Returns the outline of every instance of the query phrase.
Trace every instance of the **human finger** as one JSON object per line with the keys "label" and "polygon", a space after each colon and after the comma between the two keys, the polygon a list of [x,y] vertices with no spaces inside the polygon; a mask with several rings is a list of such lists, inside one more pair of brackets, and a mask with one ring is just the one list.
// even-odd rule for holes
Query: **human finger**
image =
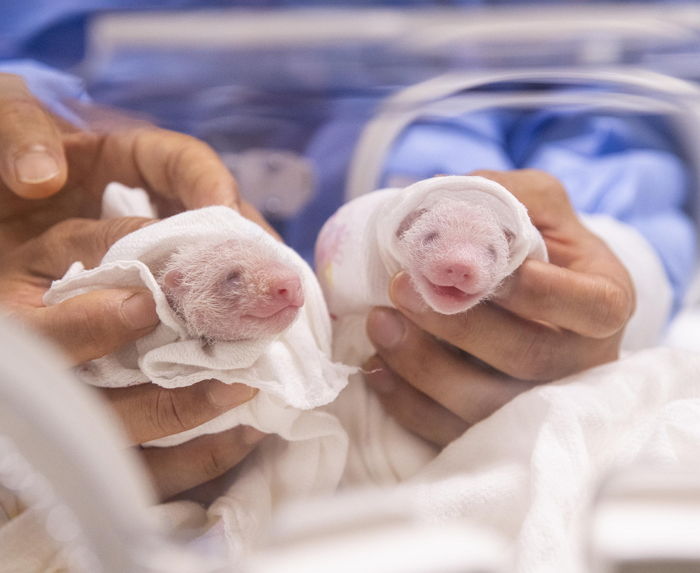
{"label": "human finger", "polygon": [[240,214],[259,225],[274,237],[280,241],[282,241],[282,239],[272,226],[268,223],[259,211],[250,203],[242,199],[240,202]]}
{"label": "human finger", "polygon": [[469,173],[490,179],[502,185],[522,203],[526,206],[532,222],[543,234],[554,228],[558,228],[564,225],[574,227],[581,226],[564,186],[557,178],[546,172],[534,169],[522,169],[506,171],[486,170],[479,170]]}
{"label": "human finger", "polygon": [[225,384],[216,380],[208,380],[187,387],[170,389],[149,383],[123,388],[101,389],[101,393],[109,402],[120,418],[128,435],[134,444],[138,444],[184,431],[202,424],[227,411],[246,402],[254,397],[257,392],[254,388],[241,384]]}
{"label": "human finger", "polygon": [[42,198],[52,195],[62,188],[67,178],[67,164],[59,132],[53,120],[40,104],[32,95],[21,77],[13,74],[0,74],[0,178],[11,191],[22,197],[30,199]]}
{"label": "human finger", "polygon": [[60,278],[74,261],[81,261],[86,268],[97,266],[109,248],[121,238],[143,227],[153,223],[153,219],[137,217],[123,217],[113,219],[103,220],[81,219],[77,218],[65,220],[53,226],[37,237],[24,244],[17,254],[10,257],[10,261],[22,265],[34,274],[52,279]]}
{"label": "human finger", "polygon": [[201,436],[177,446],[165,448],[146,448],[141,450],[161,499],[167,499],[179,493],[218,477],[241,462],[258,444],[266,435],[252,427],[240,426],[221,433]]}
{"label": "human finger", "polygon": [[586,337],[606,338],[620,331],[628,321],[634,309],[634,294],[622,284],[602,275],[575,271],[536,260],[528,260],[507,279],[493,300],[500,306],[526,319],[544,321]]}
{"label": "human finger", "polygon": [[80,261],[88,267],[97,265],[111,244],[123,236],[153,221],[149,219],[124,218],[105,221],[74,219],[61,222],[13,251],[4,260],[4,279],[9,287],[2,298],[13,311],[57,343],[74,362],[79,363],[105,355],[150,331],[158,322],[154,301],[147,290],[139,288],[107,288],[82,294],[57,304],[45,307],[41,298],[53,280],[60,278],[74,261]]}
{"label": "human finger", "polygon": [[133,143],[133,156],[137,169],[149,188],[165,197],[179,200],[188,210],[211,205],[222,205],[239,209],[239,198],[237,185],[233,176],[213,149],[205,143],[193,137],[180,133],[158,129],[141,129],[136,131]]}
{"label": "human finger", "polygon": [[560,378],[588,367],[606,362],[615,358],[613,349],[595,339],[591,339],[539,322],[529,321],[493,304],[483,303],[464,313],[446,316],[435,312],[428,308],[411,285],[408,277],[402,272],[392,280],[390,295],[392,300],[405,316],[424,330],[488,364],[497,370],[520,379],[539,381],[547,381]]}
{"label": "human finger", "polygon": [[22,317],[56,343],[75,364],[95,359],[118,350],[125,344],[141,337],[149,332],[158,324],[159,320],[151,293],[144,289],[106,289],[93,291],[74,297],[52,306],[35,308]]}
{"label": "human finger", "polygon": [[483,365],[443,344],[407,320],[397,310],[385,308],[374,308],[367,320],[367,331],[381,358],[392,370],[417,390],[428,396],[470,425],[486,417],[521,392],[534,386],[532,383],[510,378]]}
{"label": "human finger", "polygon": [[434,444],[443,447],[461,435],[468,429],[469,425],[459,417],[430,398],[425,394],[417,390],[407,382],[393,372],[382,359],[376,356],[366,363],[363,369],[367,372],[364,377],[367,383],[376,393],[386,413],[396,420],[399,424],[413,433]]}

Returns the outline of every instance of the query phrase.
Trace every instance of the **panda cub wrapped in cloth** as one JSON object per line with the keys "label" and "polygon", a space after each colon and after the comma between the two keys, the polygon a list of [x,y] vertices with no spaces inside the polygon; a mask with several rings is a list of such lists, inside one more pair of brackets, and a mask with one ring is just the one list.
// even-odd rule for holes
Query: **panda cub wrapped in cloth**
{"label": "panda cub wrapped in cloth", "polygon": [[[341,207],[323,227],[316,245],[316,270],[334,321],[334,359],[359,367],[375,352],[364,330],[366,317],[372,306],[393,306],[387,293],[391,279],[401,269],[406,272],[427,306],[442,314],[453,314],[465,311],[492,295],[501,282],[521,265],[527,257],[548,260],[544,240],[531,222],[523,205],[506,189],[496,182],[477,176],[444,176],[420,181],[402,189],[394,188],[377,191],[358,198]],[[355,373],[347,389],[330,408],[341,420],[350,436],[350,450],[345,479],[348,483],[395,483],[413,475],[436,455],[435,450],[420,439],[410,435],[384,413],[376,396],[368,390],[362,379],[362,373]]]}
{"label": "panda cub wrapped in cloth", "polygon": [[[208,207],[175,215],[134,232],[112,245],[97,268],[87,270],[77,261],[62,279],[54,283],[45,297],[46,304],[54,304],[90,290],[118,287],[148,288],[152,293],[161,322],[153,332],[111,355],[78,366],[77,373],[86,382],[101,387],[122,387],[149,381],[167,388],[188,386],[207,379],[246,384],[260,390],[253,399],[191,430],[153,441],[148,446],[168,446],[244,424],[277,436],[267,438],[236,472],[236,478],[208,510],[211,536],[218,532],[235,552],[252,544],[264,530],[267,518],[278,502],[291,498],[333,491],[339,481],[345,461],[347,438],[336,418],[315,408],[331,402],[345,385],[352,369],[331,361],[331,326],[321,289],[310,267],[292,250],[235,211],[225,207]],[[155,215],[130,205],[149,205],[144,192],[112,183],[106,191],[103,211],[116,215]]]}

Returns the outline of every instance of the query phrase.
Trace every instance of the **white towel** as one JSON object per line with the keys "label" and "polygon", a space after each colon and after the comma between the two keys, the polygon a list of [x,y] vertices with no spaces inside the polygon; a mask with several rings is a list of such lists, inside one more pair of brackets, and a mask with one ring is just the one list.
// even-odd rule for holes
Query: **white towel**
{"label": "white towel", "polygon": [[[591,569],[585,563],[587,515],[602,481],[610,472],[638,464],[658,471],[693,470],[700,456],[700,354],[685,351],[660,348],[642,351],[624,359],[534,389],[519,396],[460,437],[396,491],[397,503],[409,504],[430,521],[464,519],[501,534],[510,541],[514,559],[513,571],[533,573],[583,573]],[[674,533],[658,531],[660,538]]]}
{"label": "white towel", "polygon": [[[373,305],[393,306],[388,296],[390,279],[401,269],[397,230],[407,216],[418,209],[429,208],[443,199],[457,200],[484,206],[494,213],[504,228],[512,233],[508,262],[502,278],[513,272],[528,256],[546,261],[547,255],[543,239],[528,217],[525,207],[503,186],[486,178],[471,176],[449,176],[433,178],[417,182],[404,189],[384,189],[358,198],[340,208],[322,229],[317,245],[317,270],[334,322],[334,359],[359,367],[374,351],[365,331],[366,316]],[[393,483],[408,478],[435,456],[436,451],[424,442],[409,434],[385,414],[376,396],[367,390],[361,374],[355,374],[339,399],[331,407],[351,436],[350,450],[345,478],[349,484],[373,483]]]}
{"label": "white towel", "polygon": [[[114,287],[146,287],[152,292],[161,322],[153,332],[109,356],[78,367],[80,377],[91,384],[104,387],[125,386],[149,381],[168,388],[181,387],[212,378],[228,383],[243,383],[261,389],[252,400],[194,429],[154,441],[150,445],[168,446],[178,444],[203,434],[215,433],[242,423],[279,436],[284,440],[267,439],[230,488],[228,501],[217,504],[216,514],[225,518],[227,539],[237,548],[253,540],[276,502],[284,498],[331,491],[338,482],[343,467],[347,438],[334,416],[314,409],[333,400],[345,385],[351,368],[330,361],[331,329],[326,306],[319,286],[311,269],[297,254],[235,211],[225,207],[209,207],[179,214],[141,229],[123,238],[111,247],[97,268],[88,271],[77,261],[63,279],[55,282],[45,296],[45,304],[54,304],[90,290]],[[209,239],[234,239],[244,237],[270,244],[285,261],[300,271],[306,300],[296,320],[285,332],[271,340],[243,342],[216,342],[204,349],[200,340],[189,337],[181,319],[170,307],[149,266],[156,265],[182,244]],[[106,195],[106,210],[114,215],[149,215],[147,211],[131,210],[132,205],[148,206],[142,191],[111,184]],[[254,519],[258,526],[241,528],[237,525]]]}
{"label": "white towel", "polygon": [[[509,561],[503,570],[518,573],[585,573],[592,571],[590,535],[599,507],[601,486],[619,475],[633,478],[636,471],[667,487],[665,494],[641,496],[639,483],[628,479],[629,490],[617,484],[616,509],[630,516],[627,542],[617,555],[637,558],[696,556],[698,551],[682,554],[678,547],[695,548],[688,540],[696,537],[700,514],[687,482],[676,492],[667,476],[697,476],[697,464],[700,457],[700,353],[657,347],[523,393],[458,438],[408,480],[391,488],[371,488],[329,501],[314,513],[307,509],[304,519],[292,519],[304,510],[294,503],[281,517],[281,540],[311,540],[311,531],[330,531],[329,542],[350,547],[356,533],[374,529],[380,535],[399,523],[442,525],[468,524],[505,542],[500,554]],[[319,540],[316,554],[319,561],[327,555]],[[413,552],[413,548],[394,545],[394,553]],[[629,543],[641,530],[645,544]],[[345,510],[345,521],[333,517],[337,508]],[[605,538],[607,547],[615,547],[616,538]],[[632,522],[635,516],[649,520],[641,524]],[[654,526],[658,514],[663,526]],[[656,531],[650,543],[648,531]],[[474,541],[465,535],[464,544]]]}

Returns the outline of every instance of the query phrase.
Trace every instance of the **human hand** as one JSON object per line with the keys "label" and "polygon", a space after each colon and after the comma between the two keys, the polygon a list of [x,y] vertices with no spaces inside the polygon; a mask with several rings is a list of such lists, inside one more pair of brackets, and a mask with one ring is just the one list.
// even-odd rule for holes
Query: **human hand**
{"label": "human hand", "polygon": [[[258,390],[242,384],[225,384],[215,380],[207,380],[187,387],[168,389],[149,383],[123,388],[99,389],[100,393],[110,404],[117,414],[132,444],[138,445],[196,427],[252,399]],[[150,473],[160,499],[164,500],[218,477],[241,462],[258,444],[267,435],[252,427],[238,426],[219,433],[200,436],[177,446],[140,448],[140,453]]]}
{"label": "human hand", "polygon": [[0,74],[0,247],[6,250],[42,233],[56,223],[71,217],[99,218],[102,194],[107,182],[118,181],[132,187],[141,187],[149,192],[161,215],[166,216],[183,209],[219,204],[240,208],[235,180],[213,150],[203,142],[186,135],[149,126],[142,122],[138,125],[104,132],[80,131],[48,113],[27,89],[20,77],[9,74]]}
{"label": "human hand", "polygon": [[488,416],[518,394],[538,384],[557,379],[618,358],[624,327],[634,311],[634,288],[626,269],[601,239],[585,228],[576,215],[560,182],[548,174],[533,170],[508,172],[482,171],[472,173],[495,180],[511,191],[528,209],[531,219],[543,236],[549,251],[550,263],[528,260],[503,283],[496,296],[462,314],[445,316],[428,309],[412,287],[406,273],[399,273],[390,284],[390,297],[398,309],[374,308],[369,317],[366,330],[379,353],[366,364],[368,384],[375,389],[386,411],[408,429],[436,445],[444,446],[463,433],[467,428]]}
{"label": "human hand", "polygon": [[[97,265],[109,246],[124,235],[152,222],[148,219],[124,218],[104,221],[72,219],[59,223],[0,258],[0,306],[55,342],[74,364],[101,357],[150,332],[158,322],[153,299],[146,289],[109,289],[90,292],[49,307],[43,305],[42,298],[52,281],[62,276],[73,261],[81,260],[87,268]],[[127,388],[99,390],[116,411],[134,445],[194,427],[252,398],[256,390],[240,384],[225,385],[213,379],[182,389],[165,389],[149,383]],[[143,449],[142,454],[160,494],[164,499],[215,477],[234,466],[253,449],[263,434],[251,428],[239,427],[226,432],[201,437],[176,447]]]}
{"label": "human hand", "polygon": [[59,124],[32,95],[21,77],[13,74],[0,73],[0,179],[9,190],[24,198],[42,198],[53,194],[59,190],[66,181],[67,173],[66,160],[61,141]]}
{"label": "human hand", "polygon": [[153,222],[144,218],[119,218],[103,221],[84,219],[68,219],[57,224],[38,236],[0,255],[0,304],[5,312],[12,315],[53,341],[64,353],[72,363],[76,364],[108,354],[151,331],[159,323],[151,293],[145,289],[112,289],[98,290],[77,296],[56,305],[45,307],[43,297],[53,281],[61,278],[74,261],[80,261],[88,268],[96,266],[110,246],[123,236]]}

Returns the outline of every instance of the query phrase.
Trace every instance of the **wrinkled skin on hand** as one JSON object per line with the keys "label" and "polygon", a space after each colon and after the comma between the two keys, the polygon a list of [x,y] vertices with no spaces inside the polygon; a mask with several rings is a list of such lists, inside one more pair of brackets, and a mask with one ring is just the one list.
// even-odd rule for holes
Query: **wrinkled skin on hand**
{"label": "wrinkled skin on hand", "polygon": [[140,128],[113,133],[75,132],[61,135],[69,168],[67,179],[59,191],[45,198],[28,200],[11,193],[6,184],[0,185],[0,245],[10,248],[39,234],[58,222],[75,217],[97,219],[100,215],[103,190],[108,182],[119,181],[129,186],[146,188],[162,216],[169,215],[184,209],[216,204],[238,207],[238,199],[234,181],[223,165],[218,165],[216,154],[204,144],[184,135],[155,128]]}

